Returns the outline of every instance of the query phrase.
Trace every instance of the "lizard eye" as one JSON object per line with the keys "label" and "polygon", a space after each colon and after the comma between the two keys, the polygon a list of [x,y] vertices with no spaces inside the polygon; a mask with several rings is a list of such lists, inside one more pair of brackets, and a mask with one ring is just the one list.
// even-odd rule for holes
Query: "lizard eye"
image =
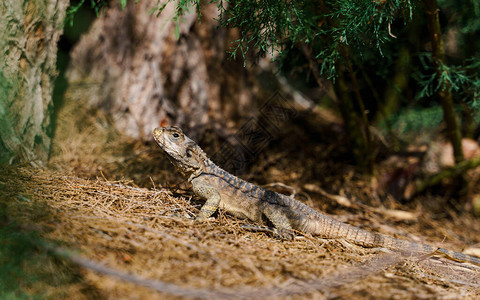
{"label": "lizard eye", "polygon": [[173,141],[178,141],[180,137],[180,134],[175,132],[171,134],[170,139]]}

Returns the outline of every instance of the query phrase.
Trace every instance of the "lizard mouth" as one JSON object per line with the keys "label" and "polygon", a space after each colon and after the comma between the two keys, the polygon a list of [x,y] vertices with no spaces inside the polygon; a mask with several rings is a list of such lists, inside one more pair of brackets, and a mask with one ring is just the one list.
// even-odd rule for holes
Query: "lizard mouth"
{"label": "lizard mouth", "polygon": [[163,149],[164,147],[164,133],[163,128],[155,128],[153,132],[153,137],[157,144]]}

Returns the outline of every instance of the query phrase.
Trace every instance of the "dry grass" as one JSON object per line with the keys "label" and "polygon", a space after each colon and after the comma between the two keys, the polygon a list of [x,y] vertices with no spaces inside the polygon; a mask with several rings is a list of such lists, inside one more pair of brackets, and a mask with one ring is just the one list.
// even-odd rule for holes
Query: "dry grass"
{"label": "dry grass", "polygon": [[[439,264],[434,260],[415,262],[390,254],[380,254],[373,250],[365,249],[337,241],[327,241],[309,237],[300,237],[293,241],[280,241],[261,233],[242,230],[243,222],[221,213],[214,219],[205,223],[195,224],[185,218],[197,213],[198,203],[193,204],[188,195],[174,194],[168,189],[159,188],[152,190],[135,187],[126,182],[113,182],[102,179],[88,180],[49,171],[20,168],[1,174],[0,180],[6,187],[15,187],[2,194],[3,202],[8,206],[8,217],[40,232],[43,238],[50,241],[62,241],[62,248],[72,249],[70,256],[86,259],[95,264],[109,268],[119,275],[129,273],[157,284],[171,284],[167,294],[120,280],[115,276],[107,276],[86,268],[81,271],[88,285],[95,288],[97,293],[111,299],[127,298],[152,299],[175,295],[202,297],[243,298],[271,296],[278,297],[283,296],[327,298],[336,297],[380,297],[407,298],[412,296],[412,292],[423,297],[456,296],[472,297],[480,295],[479,270],[470,270],[445,261]],[[36,209],[29,208],[43,206],[42,217],[34,217]]]}

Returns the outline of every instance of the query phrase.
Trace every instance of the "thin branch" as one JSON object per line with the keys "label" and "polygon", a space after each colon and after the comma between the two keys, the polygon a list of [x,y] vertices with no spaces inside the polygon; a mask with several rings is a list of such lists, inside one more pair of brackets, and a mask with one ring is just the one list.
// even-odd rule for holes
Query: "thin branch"
{"label": "thin branch", "polygon": [[143,278],[137,275],[121,271],[104,265],[98,262],[78,256],[65,249],[51,246],[50,244],[45,247],[56,255],[72,262],[80,266],[98,273],[114,277],[121,280],[137,285],[147,287],[156,291],[177,296],[200,299],[208,299],[217,298],[227,299],[240,298],[235,293],[229,292],[224,292],[216,290],[197,288],[184,287],[174,284],[161,281]]}
{"label": "thin branch", "polygon": [[428,188],[437,184],[446,179],[454,178],[465,173],[467,171],[474,168],[480,166],[480,156],[472,159],[463,161],[450,168],[417,181],[415,185],[415,194],[420,193]]}

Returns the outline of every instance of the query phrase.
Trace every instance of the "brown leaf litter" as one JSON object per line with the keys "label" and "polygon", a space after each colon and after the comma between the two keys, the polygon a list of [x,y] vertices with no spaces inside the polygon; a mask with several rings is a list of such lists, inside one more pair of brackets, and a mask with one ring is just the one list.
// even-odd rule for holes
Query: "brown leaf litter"
{"label": "brown leaf litter", "polygon": [[[200,204],[187,193],[160,187],[153,189],[140,188],[127,181],[111,181],[101,178],[89,180],[59,172],[21,167],[2,170],[0,180],[3,189],[0,193],[1,204],[5,205],[10,219],[22,224],[24,228],[37,231],[46,242],[44,251],[51,251],[61,259],[78,266],[86,284],[102,297],[110,299],[157,299],[184,297],[193,298],[314,298],[318,299],[335,298],[474,298],[480,296],[480,272],[478,268],[468,268],[461,264],[438,258],[405,258],[393,253],[382,253],[381,249],[366,249],[340,241],[324,240],[308,236],[299,236],[293,241],[281,241],[260,232],[253,232],[241,228],[245,222],[219,212],[214,219],[204,223],[194,223],[187,219],[197,214]],[[70,298],[89,298],[78,289],[71,289]]]}

